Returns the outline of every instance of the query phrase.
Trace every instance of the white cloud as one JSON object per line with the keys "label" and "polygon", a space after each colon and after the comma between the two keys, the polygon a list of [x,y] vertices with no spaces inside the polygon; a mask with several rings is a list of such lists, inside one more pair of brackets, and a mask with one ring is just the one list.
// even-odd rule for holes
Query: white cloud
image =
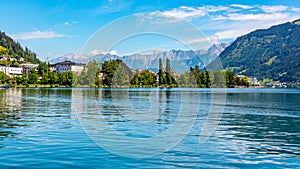
{"label": "white cloud", "polygon": [[289,8],[293,11],[298,12],[300,11],[300,8],[293,7]]}
{"label": "white cloud", "polygon": [[212,5],[208,6],[194,7],[182,6],[178,8],[174,8],[174,9],[161,12],[157,12],[155,13],[159,13],[164,16],[168,16],[183,19],[195,18],[199,17],[206,16],[210,13],[212,13],[220,11],[229,11],[230,9],[229,7],[223,6],[211,6]]}
{"label": "white cloud", "polygon": [[[286,18],[289,13],[300,11],[300,8],[291,7],[291,6],[276,5],[270,6],[272,5],[254,5],[252,6],[240,4],[233,4],[226,6],[211,6],[213,5],[196,7],[183,6],[169,10],[163,11],[157,11],[153,13],[167,17],[173,17],[183,19],[200,18],[206,16],[210,16],[212,20],[224,20],[228,19],[233,20],[260,20],[275,19],[272,17]],[[259,13],[257,12],[262,11]]]}
{"label": "white cloud", "polygon": [[234,39],[238,37],[259,29],[266,29],[274,25],[277,25],[285,22],[292,21],[298,18],[297,16],[290,16],[287,18],[275,18],[267,20],[244,20],[246,21],[240,20],[230,20],[226,21],[226,24],[219,24],[219,22],[217,22],[209,27],[213,27],[219,31],[212,36],[216,36],[219,40],[227,40]]}
{"label": "white cloud", "polygon": [[289,7],[287,6],[280,5],[274,6],[264,5],[260,7],[264,12],[269,13],[279,12],[287,10]]}
{"label": "white cloud", "polygon": [[[239,36],[246,34],[257,29],[263,29],[268,28],[271,26],[286,22],[292,21],[296,19],[300,18],[300,9],[292,6],[276,5],[252,5],[234,4],[229,5],[221,6],[201,6],[197,7],[183,6],[176,8],[164,11],[160,11],[152,12],[148,17],[173,17],[176,19],[184,19],[194,24],[198,28],[206,33],[210,37],[215,37],[220,40],[230,40],[234,39]],[[201,42],[203,39],[194,39],[189,43],[194,43]]]}
{"label": "white cloud", "polygon": [[95,49],[91,51],[90,54],[92,56],[98,55],[101,54],[108,54],[106,52],[102,50]]}
{"label": "white cloud", "polygon": [[70,35],[60,34],[53,31],[41,31],[37,30],[37,31],[21,33],[19,34],[13,34],[12,37],[13,39],[20,40],[37,39],[44,39],[57,38],[66,37],[70,37]]}
{"label": "white cloud", "polygon": [[68,26],[72,25],[68,22],[64,22],[64,24],[62,25]]}
{"label": "white cloud", "polygon": [[248,13],[249,14],[239,13],[230,13],[226,15],[220,15],[210,16],[211,20],[215,21],[226,20],[239,21],[256,20],[256,21],[261,20],[280,20],[284,19],[289,20],[292,15],[292,13],[284,12],[275,12],[273,13],[258,13],[254,14]]}
{"label": "white cloud", "polygon": [[241,29],[231,30],[227,30],[215,33],[214,36],[215,37],[220,40],[233,39],[237,37],[245,34],[250,32],[250,30],[246,28],[247,29]]}
{"label": "white cloud", "polygon": [[[186,6],[180,6],[179,9],[187,10],[191,10],[189,11],[194,10],[195,10],[195,8]],[[159,50],[161,50],[160,48]]]}
{"label": "white cloud", "polygon": [[185,43],[190,44],[199,43],[204,42],[208,42],[211,40],[205,37],[202,38],[199,38],[190,40],[185,42]]}
{"label": "white cloud", "polygon": [[225,11],[231,9],[229,7],[225,6],[205,6],[201,7],[198,7],[198,9],[205,10],[203,11],[210,12]]}
{"label": "white cloud", "polygon": [[118,52],[116,50],[112,50],[108,52],[107,52],[103,50],[95,49],[91,51],[90,51],[89,55],[91,56],[95,56],[100,54],[104,55],[108,54],[113,55],[118,55]]}
{"label": "white cloud", "polygon": [[229,19],[232,20],[239,20],[243,21],[250,20],[270,20],[288,18],[289,16],[289,14],[285,13],[276,13],[264,14],[266,13],[260,14],[244,14],[234,13],[232,14],[228,14]]}
{"label": "white cloud", "polygon": [[198,9],[190,7],[183,6],[175,9],[174,9],[162,12],[161,14],[165,16],[167,16],[179,18],[181,19],[190,18],[204,16],[206,15],[206,12],[202,9]]}
{"label": "white cloud", "polygon": [[211,20],[216,20],[214,21],[221,20],[225,20],[229,18],[221,15],[216,15],[218,16],[213,16],[212,15]]}
{"label": "white cloud", "polygon": [[67,21],[62,24],[65,26],[71,26],[78,23],[78,21],[74,21],[70,22]]}
{"label": "white cloud", "polygon": [[250,9],[255,7],[247,5],[239,4],[232,4],[229,6],[234,7],[240,8],[243,9]]}

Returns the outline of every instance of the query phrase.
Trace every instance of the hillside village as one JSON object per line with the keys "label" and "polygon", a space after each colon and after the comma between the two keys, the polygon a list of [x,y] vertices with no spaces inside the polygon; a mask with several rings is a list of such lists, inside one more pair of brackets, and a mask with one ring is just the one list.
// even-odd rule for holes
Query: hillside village
{"label": "hillside village", "polygon": [[[39,65],[40,64],[24,63],[23,63],[18,66],[12,65],[8,65],[0,64],[0,71],[4,72],[7,75],[11,77],[17,76],[28,75],[29,75],[31,70],[34,69],[35,69],[36,72]],[[56,73],[60,73],[69,71],[76,72],[81,72],[86,64],[77,63],[69,61],[64,61],[66,62],[60,62],[56,64],[50,65],[49,64],[50,71]]]}

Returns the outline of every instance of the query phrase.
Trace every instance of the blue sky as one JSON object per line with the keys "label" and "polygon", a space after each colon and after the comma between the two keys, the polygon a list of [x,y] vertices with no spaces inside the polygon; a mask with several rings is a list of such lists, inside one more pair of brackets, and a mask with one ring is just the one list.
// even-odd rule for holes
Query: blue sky
{"label": "blue sky", "polygon": [[[176,0],[172,1],[168,0],[138,0],[134,1],[116,0],[107,0],[103,1],[89,0],[49,0],[45,1],[37,0],[11,0],[1,2],[0,11],[0,30],[5,32],[23,45],[28,47],[33,51],[37,53],[39,58],[45,60],[55,58],[70,53],[80,52],[83,47],[89,39],[98,30],[106,26],[110,23],[120,18],[138,13],[143,13],[146,15],[165,17],[174,17],[192,24],[203,33],[213,43],[233,41],[236,37],[260,28],[267,28],[273,25],[290,21],[300,18],[300,2],[297,0],[251,0],[247,1],[235,0],[192,0],[184,1]],[[116,53],[120,55],[128,54],[147,49],[158,49],[168,50],[181,48],[185,48],[175,43],[171,43],[167,38],[148,37],[150,36],[132,38],[120,45],[114,48],[112,53]],[[132,22],[127,25],[133,25],[137,23]],[[97,51],[101,51],[101,45]],[[121,25],[119,29],[124,29]],[[148,43],[139,43],[143,41]]]}

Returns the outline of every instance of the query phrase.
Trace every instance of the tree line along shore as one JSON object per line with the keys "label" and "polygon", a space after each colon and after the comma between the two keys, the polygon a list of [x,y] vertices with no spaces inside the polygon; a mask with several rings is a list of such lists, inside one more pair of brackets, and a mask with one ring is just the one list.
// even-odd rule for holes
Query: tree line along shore
{"label": "tree line along shore", "polygon": [[246,87],[250,87],[251,85],[247,76],[239,76],[235,74],[229,69],[212,71],[208,70],[200,70],[200,66],[190,67],[190,70],[182,73],[174,72],[170,63],[170,59],[166,59],[166,65],[165,67],[161,59],[159,59],[159,67],[158,72],[150,70],[131,70],[122,60],[112,60],[106,61],[102,64],[95,61],[89,62],[82,71],[78,72],[69,71],[57,73],[50,71],[50,65],[42,61],[35,70],[35,68],[31,69],[29,74],[24,74],[21,76],[16,76],[10,77],[0,71],[0,85],[8,85],[12,87],[137,87],[135,88],[144,87],[166,87],[170,88],[175,87],[211,88],[221,88]]}

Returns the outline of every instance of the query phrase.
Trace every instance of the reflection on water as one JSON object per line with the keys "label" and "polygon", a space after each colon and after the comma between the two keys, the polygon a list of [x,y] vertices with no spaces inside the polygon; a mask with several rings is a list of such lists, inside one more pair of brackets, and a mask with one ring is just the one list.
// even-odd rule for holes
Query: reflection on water
{"label": "reflection on water", "polygon": [[[300,168],[300,90],[292,89],[228,89],[226,95],[226,105],[219,125],[215,132],[205,143],[199,144],[198,140],[202,129],[202,125],[208,117],[209,108],[214,104],[220,104],[218,93],[222,94],[223,90],[216,90],[216,96],[212,103],[212,94],[210,89],[192,89],[198,92],[200,101],[199,112],[194,126],[183,140],[177,146],[170,150],[150,158],[140,159],[132,159],[112,154],[99,147],[88,137],[81,127],[75,111],[84,111],[92,114],[100,111],[106,123],[112,125],[115,130],[122,132],[130,137],[137,137],[150,138],[169,129],[179,116],[179,111],[183,96],[179,89],[141,89],[112,91],[108,89],[9,89],[0,91],[0,168],[9,168],[13,167],[26,168],[34,166],[38,168],[146,168],[244,168]],[[191,106],[184,108],[191,111],[196,108]],[[128,107],[135,109],[136,113],[132,114]],[[81,98],[83,103],[74,102]],[[192,93],[191,98],[196,97]],[[80,105],[81,109],[76,109]]]}
{"label": "reflection on water", "polygon": [[222,123],[219,127],[217,134],[220,137],[234,140],[238,144],[237,146],[243,147],[246,153],[265,154],[270,154],[283,156],[287,155],[288,156],[300,157],[300,107],[299,103],[300,97],[299,93],[234,93],[230,93],[227,102],[227,108],[223,117]]}
{"label": "reflection on water", "polygon": [[22,125],[22,120],[23,122],[21,111],[22,111],[21,100],[21,91],[19,90],[0,90],[0,138],[10,136],[14,134],[14,130],[11,130],[11,128],[15,128]]}
{"label": "reflection on water", "polygon": [[[17,129],[30,127],[30,125],[37,127],[45,122],[43,118],[59,117],[61,114],[51,111],[53,110],[64,111],[64,118],[70,117],[70,98],[71,90],[50,90],[28,89],[10,89],[8,90],[0,90],[0,133],[2,138],[10,136],[14,136],[14,134],[23,134]],[[69,102],[69,104],[65,104],[65,102]]]}

